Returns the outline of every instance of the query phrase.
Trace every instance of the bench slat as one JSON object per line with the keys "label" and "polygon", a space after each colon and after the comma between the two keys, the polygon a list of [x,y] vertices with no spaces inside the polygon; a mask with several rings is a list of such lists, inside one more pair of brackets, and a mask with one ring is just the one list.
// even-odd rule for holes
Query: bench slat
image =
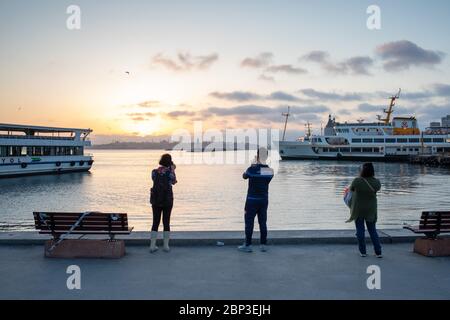
{"label": "bench slat", "polygon": [[[94,226],[90,227],[78,227],[74,228],[74,230],[81,231],[85,230],[86,231],[104,230],[106,231],[110,230],[115,231],[119,231],[128,230],[128,227],[125,228],[117,226],[109,228],[109,226]],[[69,231],[71,228],[71,226],[56,226],[55,229]],[[37,230],[50,230],[51,232],[52,228],[50,227],[42,227]]]}
{"label": "bench slat", "polygon": [[[118,231],[114,231],[110,232],[106,231],[74,231],[70,234],[96,234],[100,235],[115,234],[121,234],[123,235],[130,234],[133,229],[134,228],[129,228],[128,230]],[[67,232],[67,230],[55,230],[55,232],[54,233],[58,234],[63,234]],[[54,232],[44,230],[43,231],[39,231],[40,234],[53,234],[53,233]]]}
{"label": "bench slat", "polygon": [[[104,235],[129,234],[133,228],[128,226],[127,213],[114,213],[92,212],[81,220],[78,226],[71,231],[71,234],[95,234]],[[40,234],[66,234],[82,216],[84,213],[68,212],[34,212],[33,214],[36,228]],[[111,219],[112,216],[118,219]],[[44,214],[43,218],[40,217]]]}
{"label": "bench slat", "polygon": [[[87,221],[83,220],[81,223],[83,224],[81,225],[108,225],[109,223],[107,220],[103,221]],[[60,221],[55,221],[56,224],[61,225],[59,224],[66,225],[72,225],[77,221],[75,220],[58,220]],[[111,221],[111,224],[114,225],[118,225],[127,224],[127,221],[122,222],[121,220],[116,220],[118,221]],[[51,220],[43,220],[48,224],[52,223],[51,222]],[[37,222],[41,222],[41,224],[44,224],[40,221],[34,221]]]}

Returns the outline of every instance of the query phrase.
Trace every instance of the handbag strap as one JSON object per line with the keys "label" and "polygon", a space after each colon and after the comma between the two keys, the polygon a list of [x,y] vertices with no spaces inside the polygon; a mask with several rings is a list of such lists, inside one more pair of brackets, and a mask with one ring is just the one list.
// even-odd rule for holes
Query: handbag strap
{"label": "handbag strap", "polygon": [[376,193],[375,189],[374,189],[370,183],[364,178],[362,178],[373,192]]}

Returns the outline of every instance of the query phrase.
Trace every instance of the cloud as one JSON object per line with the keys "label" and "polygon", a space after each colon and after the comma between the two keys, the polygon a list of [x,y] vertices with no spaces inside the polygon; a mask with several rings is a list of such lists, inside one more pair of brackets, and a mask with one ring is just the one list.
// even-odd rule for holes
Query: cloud
{"label": "cloud", "polygon": [[446,84],[435,84],[434,83],[433,88],[436,94],[442,97],[450,97],[450,85]]}
{"label": "cloud", "polygon": [[232,92],[213,92],[209,94],[212,97],[223,100],[242,102],[251,101],[263,100],[282,101],[289,101],[291,102],[296,101],[300,101],[301,99],[291,94],[281,91],[277,91],[267,95],[263,95],[251,92],[245,91],[234,91]]}
{"label": "cloud", "polygon": [[329,53],[325,51],[315,50],[314,50],[301,57],[300,60],[305,60],[318,63],[323,63],[329,60]]}
{"label": "cloud", "polygon": [[260,80],[269,81],[273,82],[276,79],[272,76],[268,75],[269,74],[282,73],[294,75],[303,74],[309,72],[303,68],[297,67],[291,64],[281,64],[279,65],[273,64],[274,55],[269,52],[264,52],[255,57],[248,57],[241,61],[241,67],[247,68],[258,69],[262,69],[262,73],[259,77]]}
{"label": "cloud", "polygon": [[370,104],[368,103],[363,103],[358,105],[357,110],[363,112],[380,112],[382,109],[383,111],[383,106]]}
{"label": "cloud", "polygon": [[[420,91],[408,91],[402,90],[401,99],[406,100],[420,100],[436,98],[446,98],[450,97],[450,85],[441,83],[438,83],[430,85],[425,89]],[[381,98],[384,98],[392,96],[392,92],[381,91],[376,91],[376,95]]]}
{"label": "cloud", "polygon": [[166,116],[170,117],[170,118],[187,117],[191,117],[197,114],[194,112],[187,111],[183,111],[179,110],[181,111],[175,111],[167,113]]}
{"label": "cloud", "polygon": [[155,114],[150,112],[140,113],[142,112],[136,112],[132,113],[128,113],[127,116],[132,120],[137,122],[140,121],[144,121],[148,120],[153,117],[155,116]]}
{"label": "cloud", "polygon": [[156,107],[160,105],[160,102],[155,100],[151,100],[147,101],[144,101],[137,104],[140,107],[145,108],[149,108]]}
{"label": "cloud", "polygon": [[278,73],[297,74],[304,74],[308,72],[306,69],[295,67],[289,64],[284,64],[286,65],[276,65],[270,66],[264,70],[267,72],[272,73]]}
{"label": "cloud", "polygon": [[339,62],[332,62],[330,58],[330,54],[325,51],[316,50],[312,51],[299,58],[300,60],[304,60],[316,63],[320,65],[324,70],[330,73],[346,75],[346,74],[361,75],[370,75],[369,68],[373,66],[374,61],[371,57],[365,56],[354,56]]}
{"label": "cloud", "polygon": [[350,101],[361,100],[364,98],[364,94],[358,93],[346,93],[340,94],[332,92],[330,92],[318,91],[314,89],[309,88],[307,89],[303,89],[298,91],[310,98],[321,99],[319,100],[336,101]]}
{"label": "cloud", "polygon": [[178,53],[175,59],[164,56],[162,53],[158,53],[158,54],[154,56],[152,60],[153,64],[161,66],[172,71],[176,71],[181,72],[181,71],[200,70],[204,70],[210,68],[212,64],[216,62],[219,58],[218,54],[214,53],[208,55],[204,55],[194,56],[189,53]]}
{"label": "cloud", "polygon": [[281,91],[277,91],[272,93],[266,97],[270,100],[286,101],[290,101],[295,102],[293,101],[297,101],[301,100],[297,97],[288,93]]}
{"label": "cloud", "polygon": [[255,93],[243,91],[235,91],[231,92],[213,92],[209,94],[212,97],[219,99],[234,101],[242,101],[240,102],[246,101],[259,100],[263,98],[262,96]]}
{"label": "cloud", "polygon": [[411,41],[404,40],[400,41],[397,41],[386,43],[377,47],[376,50],[377,55],[385,62],[383,66],[386,71],[396,71],[408,69],[413,66],[434,66],[441,63],[444,57],[444,53],[438,51],[428,50],[422,48]]}
{"label": "cloud", "polygon": [[[241,105],[227,108],[223,107],[211,107],[204,110],[205,114],[211,115],[222,116],[233,116],[256,115],[262,115],[266,116],[271,115],[276,115],[277,119],[281,119],[281,113],[286,111],[287,106],[270,107],[266,106],[256,105]],[[320,113],[327,112],[330,110],[327,106],[321,105],[313,106],[291,106],[291,113],[301,115],[315,113]]]}
{"label": "cloud", "polygon": [[434,104],[422,105],[416,108],[415,112],[417,113],[419,121],[420,120],[422,124],[422,125],[427,126],[429,121],[440,121],[442,117],[446,116],[446,115],[450,114],[450,103],[446,103],[448,104]]}
{"label": "cloud", "polygon": [[374,62],[375,61],[371,58],[367,56],[358,56],[347,59],[344,63],[344,65],[350,72],[351,73],[357,75],[370,75],[370,73],[368,69],[373,66]]}
{"label": "cloud", "polygon": [[259,56],[253,57],[248,57],[242,60],[241,65],[241,67],[254,68],[256,68],[254,69],[266,67],[271,64],[271,63],[273,59],[273,54],[269,52],[264,52],[257,55]]}
{"label": "cloud", "polygon": [[260,80],[271,82],[274,82],[275,80],[276,79],[272,76],[267,75],[263,73],[263,75],[262,73],[259,77]]}
{"label": "cloud", "polygon": [[244,105],[238,106],[228,108],[222,107],[211,107],[204,110],[209,114],[220,116],[244,115],[250,115],[265,114],[270,113],[274,110],[272,108],[264,106],[252,105]]}

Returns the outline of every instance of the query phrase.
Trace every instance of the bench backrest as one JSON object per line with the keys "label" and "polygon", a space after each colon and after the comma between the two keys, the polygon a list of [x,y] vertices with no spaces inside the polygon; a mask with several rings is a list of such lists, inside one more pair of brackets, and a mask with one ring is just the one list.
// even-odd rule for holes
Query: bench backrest
{"label": "bench backrest", "polygon": [[436,211],[431,212],[423,212],[421,218],[419,226],[419,230],[423,231],[432,230],[437,230],[438,232],[443,231],[450,231],[450,211],[441,211],[443,212]]}
{"label": "bench backrest", "polygon": [[128,229],[128,221],[126,213],[113,213],[91,212],[85,215],[81,221],[80,219],[84,213],[56,212],[34,212],[35,227],[42,232],[49,232],[59,234],[67,232],[79,221],[79,225],[73,230],[76,233],[80,233],[84,232],[89,233],[117,233],[130,231]]}

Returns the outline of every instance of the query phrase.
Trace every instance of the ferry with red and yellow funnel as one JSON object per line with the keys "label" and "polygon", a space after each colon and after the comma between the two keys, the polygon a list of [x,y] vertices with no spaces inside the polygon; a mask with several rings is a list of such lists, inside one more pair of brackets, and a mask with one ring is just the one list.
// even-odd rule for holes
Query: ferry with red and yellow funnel
{"label": "ferry with red and yellow funnel", "polygon": [[[431,127],[420,131],[417,120],[414,116],[408,117],[392,117],[395,104],[400,95],[400,90],[397,95],[390,97],[389,109],[384,110],[385,116],[378,116],[378,122],[366,123],[362,120],[355,123],[339,123],[330,115],[323,134],[319,135],[313,135],[308,122],[306,135],[295,141],[284,141],[284,135],[279,145],[279,152],[282,160],[296,160],[319,159],[365,161],[407,161],[412,157],[420,155],[436,155],[450,153],[450,127]],[[289,113],[282,114],[286,117],[285,130],[286,131],[287,118],[291,115]]]}

